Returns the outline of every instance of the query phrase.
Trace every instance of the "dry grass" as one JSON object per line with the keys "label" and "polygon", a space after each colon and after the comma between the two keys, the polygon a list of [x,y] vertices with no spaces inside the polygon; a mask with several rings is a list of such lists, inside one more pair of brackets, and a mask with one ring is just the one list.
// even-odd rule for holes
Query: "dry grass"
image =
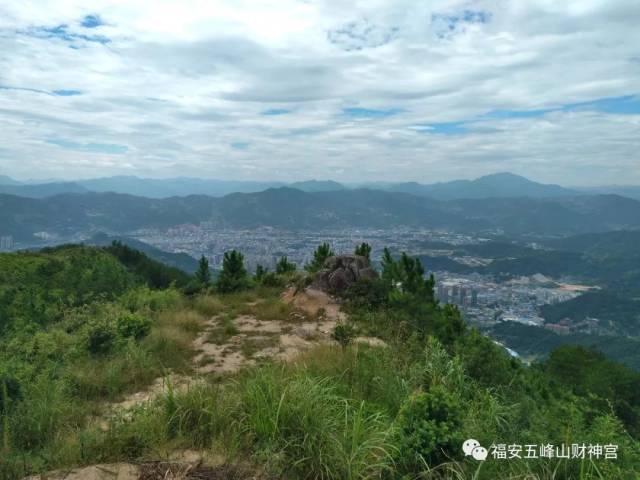
{"label": "dry grass", "polygon": [[220,313],[225,310],[226,307],[225,302],[222,301],[220,297],[212,295],[200,295],[193,300],[193,308],[199,313],[207,317],[211,317]]}
{"label": "dry grass", "polygon": [[158,327],[172,326],[195,337],[202,329],[206,323],[206,319],[204,315],[198,311],[186,310],[179,311],[170,311],[162,313],[158,318],[157,323]]}
{"label": "dry grass", "polygon": [[234,323],[231,315],[226,314],[222,318],[220,322],[219,326],[211,330],[207,338],[208,342],[220,345],[228,343],[231,338],[239,333],[238,329]]}

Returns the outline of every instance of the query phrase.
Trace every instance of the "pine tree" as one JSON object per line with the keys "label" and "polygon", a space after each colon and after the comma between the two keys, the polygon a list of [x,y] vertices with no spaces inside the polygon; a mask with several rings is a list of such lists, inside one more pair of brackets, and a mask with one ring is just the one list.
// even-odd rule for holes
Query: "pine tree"
{"label": "pine tree", "polygon": [[244,266],[244,257],[240,252],[233,250],[224,254],[222,270],[221,271],[216,285],[218,290],[223,293],[227,293],[242,290],[248,287],[248,277],[247,272]]}
{"label": "pine tree", "polygon": [[395,286],[395,282],[399,281],[397,270],[398,272],[398,268],[396,263],[391,255],[390,250],[386,247],[384,247],[381,263],[382,267],[382,279],[390,286]]}
{"label": "pine tree", "polygon": [[329,257],[334,256],[334,253],[331,249],[330,245],[325,242],[317,247],[317,248],[314,252],[314,258],[310,263],[305,266],[305,268],[308,272],[313,273],[318,271],[323,268],[326,261]]}
{"label": "pine tree", "polygon": [[199,261],[199,265],[195,275],[198,282],[203,286],[208,287],[211,283],[211,274],[209,268],[209,263],[207,258],[203,254]]}
{"label": "pine tree", "polygon": [[368,244],[364,242],[355,248],[355,255],[357,255],[365,257],[370,260],[370,256],[372,249],[372,247]]}
{"label": "pine tree", "polygon": [[260,264],[256,265],[255,278],[257,281],[261,281],[265,276],[268,273],[268,269],[264,267]]}
{"label": "pine tree", "polygon": [[285,274],[296,271],[296,264],[289,262],[287,256],[282,256],[276,265],[276,274]]}

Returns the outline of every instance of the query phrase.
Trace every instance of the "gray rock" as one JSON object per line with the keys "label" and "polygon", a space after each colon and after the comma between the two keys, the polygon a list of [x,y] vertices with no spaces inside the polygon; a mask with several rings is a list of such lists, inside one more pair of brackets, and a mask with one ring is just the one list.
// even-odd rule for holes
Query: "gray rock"
{"label": "gray rock", "polygon": [[361,279],[367,279],[371,280],[377,278],[377,273],[371,266],[370,262],[366,257],[355,255],[341,255],[329,257],[326,261],[322,269],[316,274],[311,287],[327,292],[336,293],[344,292],[351,285]]}

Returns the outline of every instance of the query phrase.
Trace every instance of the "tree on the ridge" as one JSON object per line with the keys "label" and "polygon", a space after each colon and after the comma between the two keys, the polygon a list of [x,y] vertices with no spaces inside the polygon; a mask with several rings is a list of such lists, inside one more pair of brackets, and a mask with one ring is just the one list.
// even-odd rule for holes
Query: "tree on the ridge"
{"label": "tree on the ridge", "polygon": [[218,290],[223,293],[227,293],[241,290],[248,287],[248,277],[247,272],[244,266],[244,257],[240,252],[233,250],[224,254],[222,270],[219,275],[216,286]]}
{"label": "tree on the ridge", "polygon": [[259,263],[256,267],[255,275],[254,275],[256,280],[260,282],[268,273],[268,269],[263,266]]}
{"label": "tree on the ridge", "polygon": [[296,271],[296,264],[289,262],[287,256],[282,256],[279,260],[276,265],[276,274],[284,274]]}
{"label": "tree on the ridge", "polygon": [[356,247],[355,251],[355,255],[357,255],[365,257],[370,260],[370,256],[372,249],[372,247],[367,243],[363,242],[363,243],[357,246]]}
{"label": "tree on the ridge", "polygon": [[434,290],[435,280],[432,274],[428,279],[424,279],[425,271],[419,258],[413,258],[403,252],[398,260],[394,260],[388,248],[384,248],[382,258],[382,279],[392,288],[397,288],[405,293],[423,296],[431,302],[434,298]]}
{"label": "tree on the ridge", "polygon": [[325,242],[317,247],[317,248],[314,252],[314,256],[312,261],[304,267],[308,272],[313,273],[318,271],[323,268],[325,261],[330,257],[334,255],[329,244]]}
{"label": "tree on the ridge", "polygon": [[384,281],[390,286],[394,286],[394,281],[397,281],[397,266],[395,261],[391,255],[390,251],[386,246],[383,251],[382,260],[381,259],[382,272],[381,276]]}
{"label": "tree on the ridge", "polygon": [[198,269],[195,274],[196,280],[202,285],[206,287],[211,284],[211,274],[209,268],[209,263],[207,258],[203,254],[199,261]]}

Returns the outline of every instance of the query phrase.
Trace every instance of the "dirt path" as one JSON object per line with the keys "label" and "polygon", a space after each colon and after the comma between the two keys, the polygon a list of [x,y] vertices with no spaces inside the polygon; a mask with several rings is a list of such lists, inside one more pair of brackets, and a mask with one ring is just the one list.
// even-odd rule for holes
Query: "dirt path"
{"label": "dirt path", "polygon": [[[175,391],[184,391],[194,385],[204,383],[207,377],[231,375],[245,368],[270,360],[291,361],[302,352],[319,344],[331,343],[331,333],[336,325],[347,320],[346,314],[340,310],[340,305],[332,298],[322,291],[311,289],[296,293],[292,287],[282,294],[282,301],[295,307],[288,317],[275,320],[262,320],[251,315],[240,315],[234,318],[225,317],[226,313],[209,318],[193,344],[194,349],[197,353],[193,360],[194,376],[188,376],[171,374],[164,378],[158,378],[148,389],[130,395],[120,402],[113,404],[109,410],[115,413],[146,403],[171,388]],[[357,337],[355,341],[373,346],[385,346],[384,342],[378,338],[368,337]],[[260,301],[247,304],[257,309],[259,317]]]}
{"label": "dirt path", "polygon": [[[192,344],[197,353],[193,360],[194,376],[171,374],[165,377],[156,379],[149,388],[126,396],[122,401],[110,405],[107,409],[107,417],[120,413],[149,402],[170,388],[179,392],[205,382],[208,376],[223,376],[233,374],[244,368],[272,359],[290,361],[301,352],[318,344],[331,342],[330,335],[337,323],[345,321],[346,317],[334,300],[323,292],[311,289],[294,295],[293,289],[289,289],[282,296],[282,301],[295,307],[288,317],[276,320],[262,320],[250,315],[241,315],[234,318],[225,318],[224,313],[208,319],[202,331]],[[257,309],[260,309],[260,301],[247,304]],[[107,428],[107,423],[105,418],[100,422],[103,428]]]}
{"label": "dirt path", "polygon": [[[258,316],[242,315],[232,318],[222,314],[210,318],[192,345],[197,353],[193,360],[195,375],[189,376],[171,374],[166,377],[156,379],[148,389],[130,395],[121,401],[110,405],[107,409],[107,416],[98,420],[100,427],[108,430],[108,416],[119,415],[151,401],[168,390],[169,384],[174,391],[184,391],[195,385],[205,383],[207,377],[233,374],[246,367],[270,360],[290,361],[302,352],[318,344],[331,343],[331,332],[337,324],[346,321],[346,315],[341,311],[338,303],[325,293],[311,289],[295,294],[291,288],[282,295],[282,301],[294,307],[288,317],[275,320],[259,320],[260,301],[250,304],[258,310]],[[165,479],[169,480],[208,479],[261,479],[261,475],[225,464],[204,467],[202,454],[188,451],[186,456],[174,457],[166,461],[137,464],[124,463],[96,465],[69,471],[52,472],[46,475],[29,477],[25,480],[146,480]],[[380,339],[369,337],[359,337],[355,340],[377,346],[385,345]]]}
{"label": "dirt path", "polygon": [[[282,300],[294,306],[295,310],[286,318],[275,320],[261,320],[251,315],[242,315],[232,319],[225,319],[220,316],[211,318],[203,331],[195,341],[194,345],[199,354],[195,357],[196,371],[200,375],[234,373],[245,367],[270,359],[289,361],[301,352],[315,345],[330,341],[330,334],[338,322],[344,321],[346,317],[339,309],[339,305],[326,294],[315,290],[309,290],[294,295],[292,288],[283,294]],[[260,303],[252,305],[259,309]]]}

